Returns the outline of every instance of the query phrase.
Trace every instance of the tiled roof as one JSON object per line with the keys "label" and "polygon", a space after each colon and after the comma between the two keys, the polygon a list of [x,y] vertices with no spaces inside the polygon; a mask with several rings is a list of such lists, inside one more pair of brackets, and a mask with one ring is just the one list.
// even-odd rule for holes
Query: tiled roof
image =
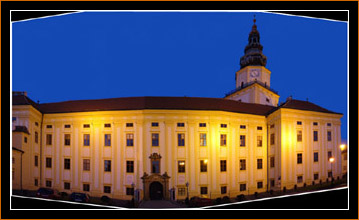
{"label": "tiled roof", "polygon": [[12,100],[12,104],[15,105],[31,105],[38,110],[39,110],[39,107],[37,103],[36,103],[28,97],[25,95],[14,95],[13,93]]}
{"label": "tiled roof", "polygon": [[15,126],[15,129],[12,131],[17,132],[23,132],[29,134],[30,134],[26,126]]}
{"label": "tiled roof", "polygon": [[339,114],[344,115],[341,113],[337,113],[326,109],[308,101],[297,100],[293,99],[288,99],[287,101],[271,111],[268,113],[270,114],[278,109],[283,108],[294,109],[308,111],[321,112],[326,113]]}
{"label": "tiled roof", "polygon": [[186,97],[131,97],[129,98],[117,98],[93,100],[82,100],[40,104],[39,107],[43,113],[58,113],[73,112],[96,111],[126,110],[155,109],[192,110],[213,110],[234,112],[260,115],[264,115],[275,107],[272,106],[246,103],[230,100],[218,98],[208,98]]}

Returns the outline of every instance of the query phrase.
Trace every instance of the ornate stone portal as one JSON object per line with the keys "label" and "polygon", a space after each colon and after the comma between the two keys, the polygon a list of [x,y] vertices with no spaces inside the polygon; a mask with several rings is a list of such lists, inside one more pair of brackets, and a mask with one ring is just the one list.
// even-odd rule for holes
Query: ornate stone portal
{"label": "ornate stone portal", "polygon": [[160,161],[161,157],[158,153],[154,153],[149,157],[151,160],[151,175],[148,175],[145,171],[144,174],[141,178],[143,181],[144,190],[143,188],[144,196],[144,200],[159,200],[164,199],[168,200],[170,199],[169,188],[169,178],[170,178],[167,174],[167,172],[161,175],[160,172]]}

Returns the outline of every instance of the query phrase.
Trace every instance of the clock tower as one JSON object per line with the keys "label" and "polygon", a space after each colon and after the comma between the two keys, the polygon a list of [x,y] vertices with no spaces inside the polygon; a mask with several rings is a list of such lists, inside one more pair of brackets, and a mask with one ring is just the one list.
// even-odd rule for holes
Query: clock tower
{"label": "clock tower", "polygon": [[245,48],[244,53],[240,60],[240,70],[236,72],[235,78],[236,82],[236,89],[228,93],[225,98],[228,99],[244,102],[262,104],[266,105],[277,106],[279,98],[279,96],[277,92],[270,88],[270,78],[271,72],[265,67],[267,62],[267,57],[262,53],[263,47],[260,43],[260,36],[255,23],[257,19],[253,19],[254,23],[248,39],[248,44]]}

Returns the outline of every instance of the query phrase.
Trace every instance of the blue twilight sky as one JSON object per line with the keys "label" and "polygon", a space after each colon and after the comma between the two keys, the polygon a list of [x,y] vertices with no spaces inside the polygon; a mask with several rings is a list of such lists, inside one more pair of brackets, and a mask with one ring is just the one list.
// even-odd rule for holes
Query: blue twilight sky
{"label": "blue twilight sky", "polygon": [[280,93],[280,102],[292,95],[294,99],[307,100],[335,112],[345,113],[342,119],[342,139],[347,140],[347,23],[259,12],[101,12],[84,12],[80,13],[12,23],[12,91],[27,91],[30,98],[41,103],[83,99],[97,99],[119,97],[146,96],[178,96],[223,98],[226,93],[235,88],[235,72],[240,69],[239,60],[244,54],[244,49],[248,42],[248,35],[253,24],[253,15],[256,14],[257,24],[263,47],[263,53],[268,57],[266,66],[271,72],[271,87]]}

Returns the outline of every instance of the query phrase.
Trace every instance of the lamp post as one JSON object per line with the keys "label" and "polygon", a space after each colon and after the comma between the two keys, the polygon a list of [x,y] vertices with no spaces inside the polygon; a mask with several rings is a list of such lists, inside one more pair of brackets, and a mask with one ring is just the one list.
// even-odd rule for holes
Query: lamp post
{"label": "lamp post", "polygon": [[331,157],[329,160],[331,164],[331,180],[333,184],[333,169],[332,168],[334,160],[335,160],[334,157]]}
{"label": "lamp post", "polygon": [[340,147],[341,151],[343,151],[345,149],[346,145],[345,144],[341,144]]}
{"label": "lamp post", "polygon": [[135,186],[134,181],[131,185],[133,190],[133,195],[132,193],[133,197],[132,201],[133,203],[133,208],[135,204]]}
{"label": "lamp post", "polygon": [[187,201],[189,198],[189,189],[188,191],[189,186],[189,182],[186,182],[187,192]]}

